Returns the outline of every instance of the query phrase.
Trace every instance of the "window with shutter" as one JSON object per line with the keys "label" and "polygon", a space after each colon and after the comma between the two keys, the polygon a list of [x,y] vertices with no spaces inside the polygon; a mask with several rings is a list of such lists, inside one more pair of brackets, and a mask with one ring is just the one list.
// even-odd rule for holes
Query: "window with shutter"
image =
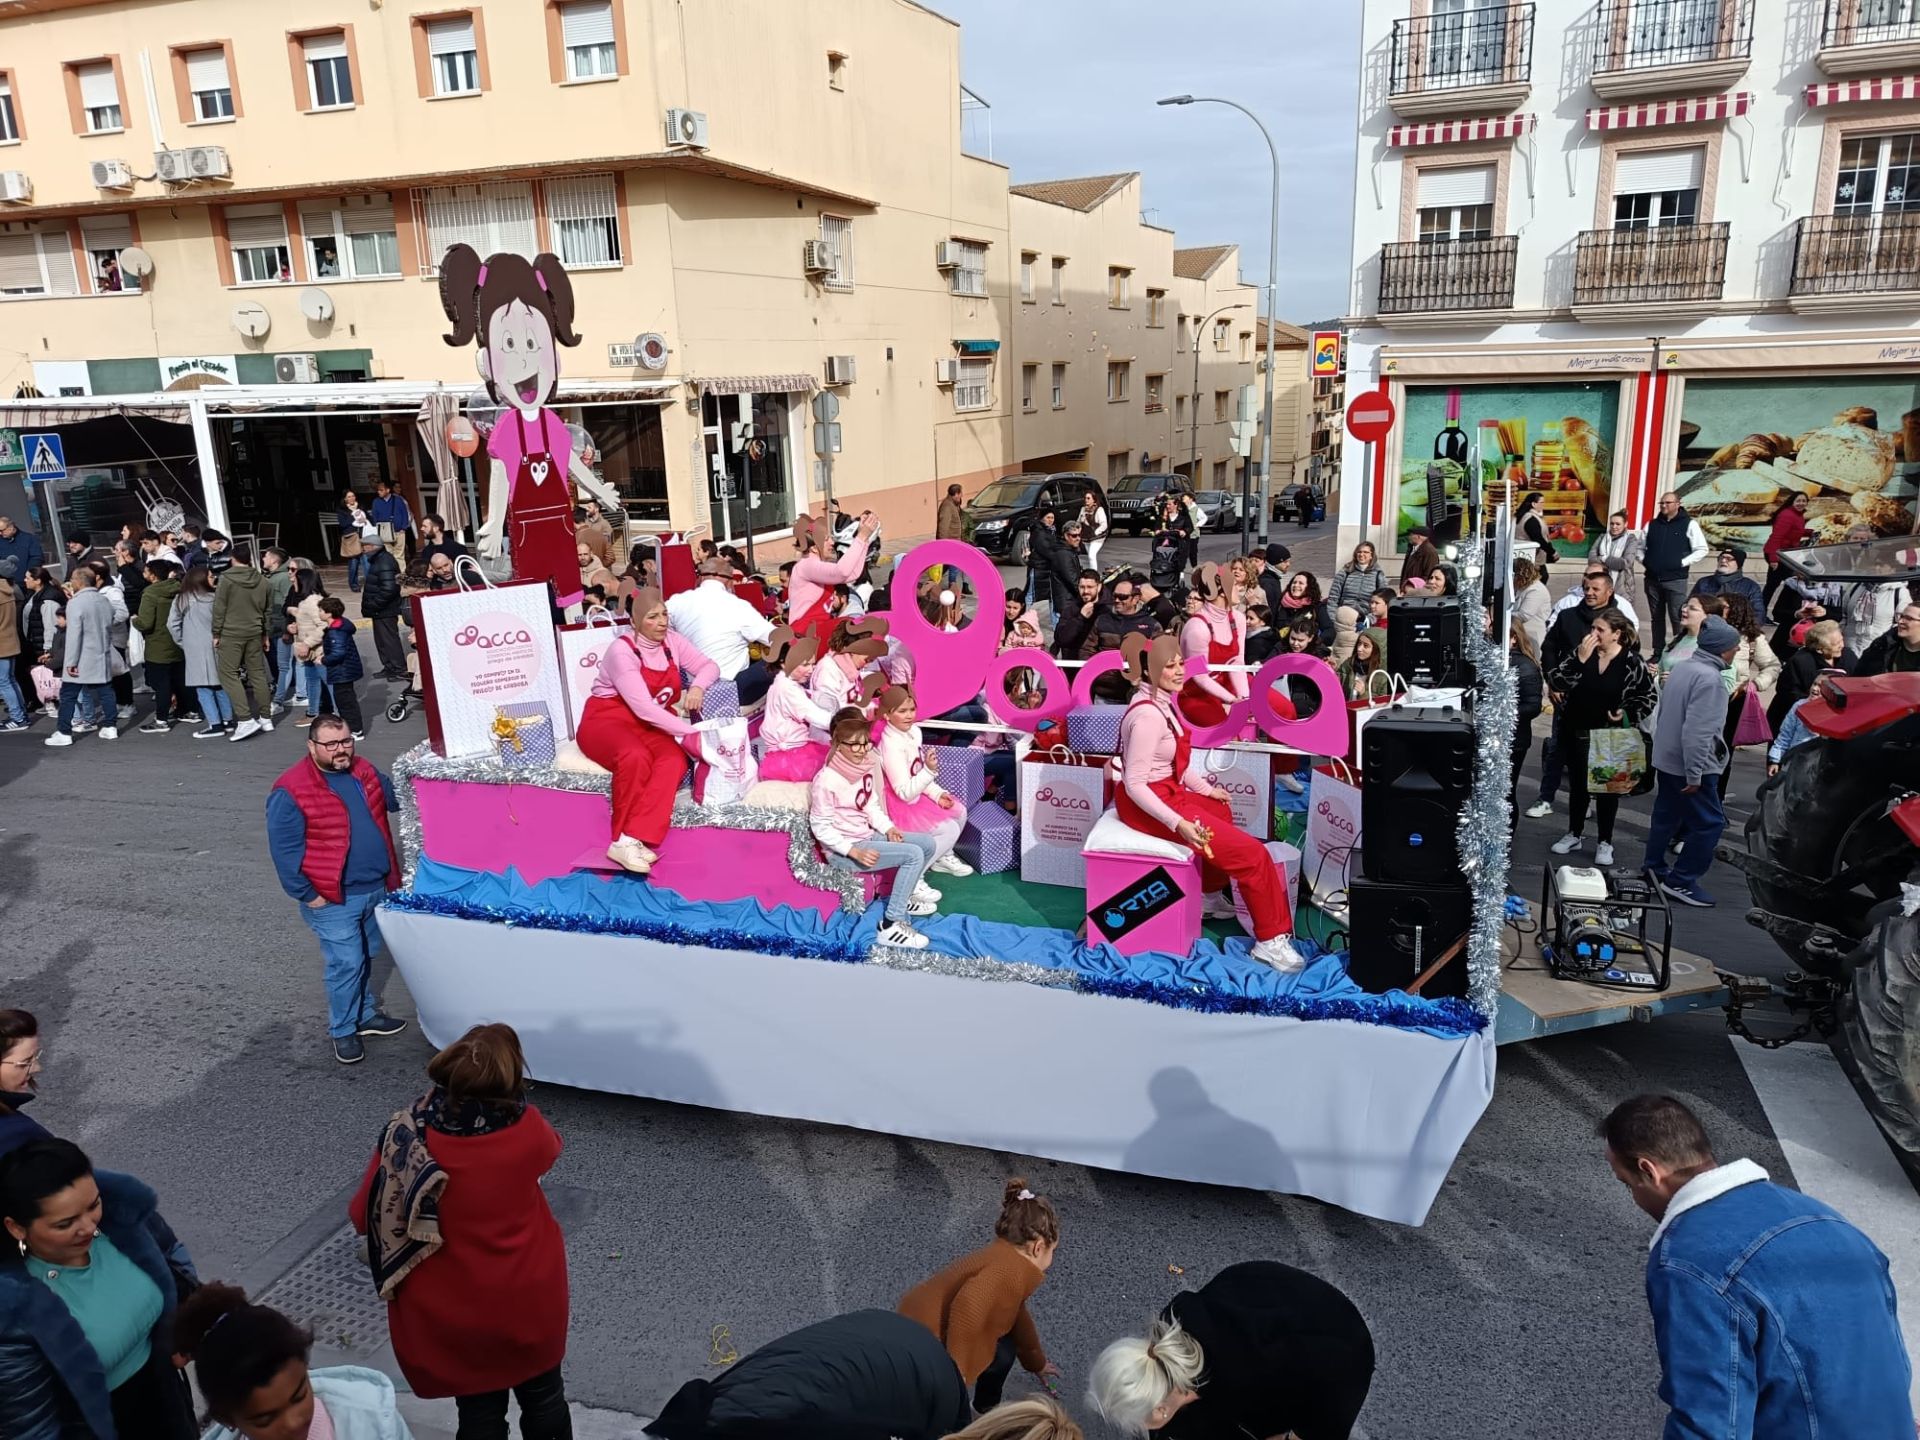
{"label": "window with shutter", "polygon": [[1416,187],[1420,239],[1436,241],[1489,238],[1492,234],[1496,176],[1495,165],[1473,165],[1421,170]]}
{"label": "window with shutter", "polygon": [[982,297],[987,294],[986,271],[987,246],[983,243],[967,241],[956,241],[961,257],[961,264],[949,272],[951,293]]}
{"label": "window with shutter", "polygon": [[121,274],[118,255],[133,244],[131,221],[127,216],[94,216],[81,221],[81,241],[89,266],[88,280],[91,291],[96,294],[139,293],[139,278]]}
{"label": "window with shutter", "polygon": [[958,376],[954,389],[955,409],[959,411],[977,410],[990,408],[992,403],[992,371],[993,363],[991,359],[961,359],[958,363]]}
{"label": "window with shutter", "polygon": [[226,207],[225,219],[236,284],[284,283],[291,280],[290,253],[284,212],[277,203]]}
{"label": "window with shutter", "polygon": [[189,52],[184,59],[195,119],[203,121],[231,118],[234,114],[231,80],[224,49],[215,47]]}
{"label": "window with shutter", "polygon": [[10,77],[0,74],[0,143],[13,143],[20,139]]}
{"label": "window with shutter", "polygon": [[344,31],[336,31],[305,37],[302,42],[309,80],[311,106],[315,109],[346,108],[355,103],[350,62]]}
{"label": "window with shutter", "polygon": [[473,17],[469,14],[425,22],[425,28],[435,96],[476,93],[480,89],[477,48]]}
{"label": "window with shutter", "polygon": [[413,191],[416,218],[427,245],[420,258],[421,274],[437,274],[440,259],[454,243],[467,243],[482,257],[506,251],[532,259],[539,251],[531,187],[522,181],[489,184],[436,187]]}
{"label": "window with shutter", "polygon": [[78,295],[79,284],[65,222],[42,222],[38,224],[13,224],[0,227],[0,296],[17,297]]}
{"label": "window with shutter", "polygon": [[566,52],[566,73],[569,80],[595,79],[615,75],[617,71],[617,49],[611,0],[573,0],[560,6],[563,44]]}
{"label": "window with shutter", "polygon": [[396,225],[392,202],[386,194],[346,197],[337,201],[302,205],[301,227],[310,258],[310,269],[316,279],[363,279],[397,277],[402,273],[398,254]]}
{"label": "window with shutter", "polygon": [[600,174],[546,181],[544,190],[554,251],[569,268],[618,266],[622,261],[617,214],[617,193],[612,174]]}
{"label": "window with shutter", "polygon": [[106,133],[124,129],[119,92],[112,63],[101,61],[75,67],[75,71],[87,133]]}
{"label": "window with shutter", "polygon": [[1617,158],[1614,185],[1614,229],[1638,229],[1692,225],[1698,221],[1704,175],[1705,147],[1627,152]]}

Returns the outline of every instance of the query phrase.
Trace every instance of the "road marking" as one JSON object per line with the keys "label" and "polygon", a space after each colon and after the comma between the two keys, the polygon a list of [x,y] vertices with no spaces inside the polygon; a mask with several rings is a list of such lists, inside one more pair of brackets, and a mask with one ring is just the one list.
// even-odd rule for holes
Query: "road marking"
{"label": "road marking", "polygon": [[1734,1048],[1760,1101],[1800,1189],[1838,1211],[1870,1237],[1886,1256],[1900,1302],[1902,1326],[1915,1371],[1914,1400],[1920,1407],[1920,1199],[1833,1053],[1825,1044],[1798,1043],[1771,1050],[1735,1041]]}

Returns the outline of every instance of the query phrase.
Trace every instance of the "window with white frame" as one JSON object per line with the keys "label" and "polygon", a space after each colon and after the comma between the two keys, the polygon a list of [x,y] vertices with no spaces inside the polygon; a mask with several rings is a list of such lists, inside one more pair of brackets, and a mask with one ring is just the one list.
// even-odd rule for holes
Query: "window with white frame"
{"label": "window with white frame", "polygon": [[436,274],[441,258],[452,245],[465,242],[483,257],[498,252],[513,252],[531,260],[540,252],[531,186],[524,182],[500,182],[487,184],[447,186],[417,189],[412,194],[418,233],[423,236],[423,248],[418,260],[421,274]]}
{"label": "window with white frame", "polygon": [[1231,332],[1231,321],[1222,319],[1215,322],[1213,333],[1213,341],[1215,350],[1225,352],[1228,347],[1228,342]]}
{"label": "window with white frame", "polygon": [[820,220],[820,240],[829,247],[833,262],[833,269],[827,273],[824,282],[827,288],[837,290],[853,290],[855,281],[851,219],[822,213]]}
{"label": "window with white frame", "polygon": [[589,80],[617,75],[617,50],[612,0],[570,0],[559,7],[563,44],[566,55],[566,75],[569,80]]}
{"label": "window with white frame", "polygon": [[958,361],[958,375],[954,389],[955,410],[970,411],[990,408],[992,404],[992,379],[993,361],[988,358],[963,358]]}
{"label": "window with white frame", "polygon": [[987,244],[957,239],[953,243],[960,257],[960,264],[950,272],[950,293],[972,296],[983,296],[987,295],[986,269]]}
{"label": "window with white frame", "polygon": [[1020,299],[1026,303],[1033,303],[1035,298],[1034,289],[1034,267],[1038,257],[1035,252],[1022,252],[1020,267]]}
{"label": "window with white frame", "polygon": [[1024,364],[1021,373],[1021,401],[1023,411],[1031,411],[1035,408],[1034,399],[1038,368],[1037,364]]}
{"label": "window with white frame", "polygon": [[1165,326],[1166,290],[1149,288],[1146,293],[1147,303],[1147,325],[1151,328],[1161,328]]}
{"label": "window with white frame", "polygon": [[119,254],[134,244],[131,219],[124,215],[88,216],[81,223],[81,240],[88,266],[88,288],[95,294],[139,293],[142,285],[137,277],[121,273]]}
{"label": "window with white frame", "polygon": [[319,110],[351,107],[355,102],[350,61],[344,31],[334,31],[303,37],[302,45],[309,86],[311,108]]}
{"label": "window with white frame", "polygon": [[74,67],[87,134],[119,132],[124,128],[119,90],[111,62],[99,61]]}
{"label": "window with white frame", "polygon": [[1051,283],[1050,302],[1055,305],[1065,304],[1064,293],[1064,277],[1067,264],[1067,257],[1053,256],[1051,262]]}
{"label": "window with white frame", "polygon": [[543,185],[554,252],[569,269],[619,266],[623,261],[618,222],[618,197],[613,174],[597,174],[550,180]]}
{"label": "window with white frame", "polygon": [[1121,402],[1128,398],[1130,379],[1130,362],[1108,362],[1107,369],[1107,399],[1111,402]]}
{"label": "window with white frame", "polygon": [[434,96],[446,96],[477,93],[480,89],[478,54],[473,17],[471,13],[426,21],[424,25]]}
{"label": "window with white frame", "polygon": [[0,297],[69,296],[80,293],[66,223],[56,221],[35,223],[15,222],[0,224]]}
{"label": "window with white frame", "polygon": [[1157,413],[1164,410],[1164,374],[1151,374],[1146,377],[1145,408],[1148,413]]}
{"label": "window with white frame", "polygon": [[362,279],[399,277],[403,272],[398,251],[396,218],[390,195],[382,193],[315,202],[303,202],[300,209],[301,227],[309,258],[309,269],[315,279]]}
{"label": "window with white frame", "polygon": [[226,230],[233,263],[235,283],[240,285],[282,283],[291,281],[290,250],[284,209],[277,203],[228,206],[225,211]]}
{"label": "window with white frame", "polygon": [[1493,231],[1496,167],[1492,164],[1421,169],[1415,186],[1419,239],[1430,243],[1491,238]]}
{"label": "window with white frame", "polygon": [[1130,308],[1130,285],[1131,271],[1123,267],[1108,267],[1108,303],[1110,308]]}
{"label": "window with white frame", "polygon": [[1058,410],[1066,408],[1065,391],[1067,368],[1066,363],[1053,363],[1051,367],[1051,409]]}
{"label": "window with white frame", "polygon": [[194,119],[204,122],[231,118],[235,115],[231,78],[224,48],[216,46],[187,52],[184,59]]}
{"label": "window with white frame", "polygon": [[10,76],[0,75],[0,143],[12,143],[20,140]]}
{"label": "window with white frame", "polygon": [[1900,132],[1881,135],[1844,136],[1841,143],[1834,195],[1834,214],[1857,216],[1920,210],[1920,132]]}
{"label": "window with white frame", "polygon": [[1634,151],[1621,154],[1617,160],[1613,190],[1615,231],[1688,226],[1698,223],[1704,175],[1705,147]]}

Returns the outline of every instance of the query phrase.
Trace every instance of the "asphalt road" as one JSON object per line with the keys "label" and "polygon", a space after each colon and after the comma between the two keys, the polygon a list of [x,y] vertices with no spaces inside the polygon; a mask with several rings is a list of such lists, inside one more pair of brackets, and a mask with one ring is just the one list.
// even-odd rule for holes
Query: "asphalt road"
{"label": "asphalt road", "polygon": [[[1061,1208],[1066,1243],[1034,1310],[1073,1399],[1102,1343],[1144,1320],[1176,1290],[1235,1260],[1264,1256],[1302,1265],[1345,1287],[1372,1321],[1380,1372],[1363,1421],[1370,1436],[1601,1437],[1654,1433],[1662,1417],[1641,1276],[1649,1225],[1610,1176],[1591,1131],[1616,1100],[1646,1087],[1671,1090],[1696,1105],[1722,1149],[1787,1174],[1782,1152],[1717,1016],[1705,1014],[1543,1041],[1502,1051],[1496,1096],[1422,1229],[1371,1222],[1309,1200],[1168,1182],[880,1135],[540,1086],[534,1097],[568,1141],[551,1181],[566,1197],[575,1314],[567,1369],[577,1399],[648,1414],[687,1377],[710,1373],[716,1326],[739,1352],[838,1309],[892,1304],[908,1285],[988,1237],[1003,1177],[1026,1172]],[[0,737],[0,904],[10,942],[0,963],[0,1002],[35,1010],[49,1035],[38,1118],[106,1163],[149,1179],[207,1275],[265,1280],[298,1256],[299,1238],[331,1226],[386,1116],[420,1090],[427,1047],[416,1032],[371,1044],[367,1064],[344,1070],[328,1054],[318,955],[266,857],[261,804],[275,774],[299,754],[301,732],[285,727],[241,744],[193,741],[185,730],[49,751],[31,737]],[[1750,962],[1769,948],[1732,905],[1680,916],[1680,944],[1705,956]],[[383,764],[423,737],[423,721],[385,722],[381,684],[362,697],[374,726],[363,753]],[[1530,894],[1554,823],[1523,821],[1516,888]],[[1327,570],[1328,524],[1294,544],[1298,562]],[[385,978],[387,1009],[412,1016],[403,983]],[[1718,874],[1707,882],[1732,898],[1738,883]]]}

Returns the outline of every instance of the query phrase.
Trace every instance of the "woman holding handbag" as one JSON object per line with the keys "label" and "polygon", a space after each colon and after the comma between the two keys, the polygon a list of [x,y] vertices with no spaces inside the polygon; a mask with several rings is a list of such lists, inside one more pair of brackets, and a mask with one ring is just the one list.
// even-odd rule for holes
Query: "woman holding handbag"
{"label": "woman holding handbag", "polygon": [[351,592],[359,592],[363,566],[365,562],[366,536],[370,530],[377,538],[377,532],[353,490],[345,491],[336,515],[339,555],[346,563],[348,587]]}
{"label": "woman holding handbag", "polygon": [[[1763,633],[1758,616],[1747,597],[1735,594],[1726,596],[1725,619],[1742,637],[1732,663],[1724,673],[1732,686],[1724,735],[1730,751],[1741,745],[1767,744],[1774,738],[1759,691],[1775,689],[1783,668]],[[1725,799],[1730,763],[1715,777],[1723,803]]]}
{"label": "woman holding handbag", "polygon": [[1563,855],[1580,850],[1590,794],[1594,802],[1598,826],[1597,864],[1604,867],[1614,864],[1612,840],[1620,794],[1610,791],[1593,793],[1589,763],[1595,732],[1636,728],[1653,711],[1658,694],[1654,677],[1639,653],[1637,633],[1622,611],[1609,607],[1594,618],[1587,636],[1559,662],[1548,677],[1549,689],[1566,698],[1562,710],[1562,735],[1570,793],[1570,831],[1550,847],[1553,853]]}

